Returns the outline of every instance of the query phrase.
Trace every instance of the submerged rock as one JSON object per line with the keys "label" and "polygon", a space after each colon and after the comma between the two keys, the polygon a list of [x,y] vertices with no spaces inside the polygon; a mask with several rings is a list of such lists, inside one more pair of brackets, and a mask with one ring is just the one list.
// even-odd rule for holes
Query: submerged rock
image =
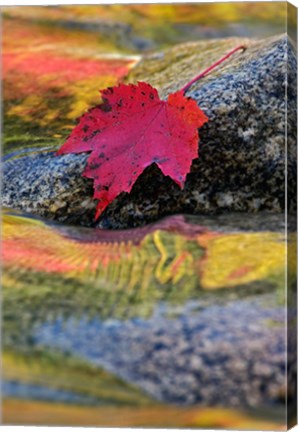
{"label": "submerged rock", "polygon": [[147,320],[136,318],[132,320],[120,321],[114,319],[103,322],[95,318],[91,321],[86,316],[79,319],[59,319],[41,324],[31,338],[38,347],[62,351],[85,360],[96,366],[100,366],[144,390],[154,398],[166,403],[181,405],[203,404],[208,406],[245,407],[253,408],[274,406],[278,410],[284,406],[284,354],[285,350],[284,331],[284,309],[282,305],[276,306],[274,296],[266,295],[257,297],[223,303],[216,303],[206,308],[198,302],[190,301],[180,308],[172,309],[163,304],[157,307],[152,317]]}
{"label": "submerged rock", "polygon": [[[296,62],[295,50],[285,35],[258,41],[231,39],[186,43],[143,59],[128,76],[127,82],[147,81],[157,88],[164,99],[169,93],[179,89],[201,70],[210,65],[228,51],[238,45],[248,46],[245,52],[239,52],[206,77],[193,85],[187,94],[196,100],[210,120],[200,131],[199,159],[194,160],[183,191],[168,177],[164,177],[156,165],[149,166],[137,181],[130,194],[123,193],[108,207],[99,220],[99,226],[107,228],[123,228],[142,225],[166,215],[178,213],[199,214],[221,213],[226,211],[257,212],[263,210],[282,212],[285,207],[285,166],[287,158],[288,182],[288,204],[290,209],[296,208]],[[51,153],[8,160],[4,165],[3,204],[52,219],[92,226],[96,204],[92,199],[92,182],[81,177],[87,158],[86,154],[56,157]],[[288,99],[287,122],[287,147],[285,142],[286,122],[286,90]]]}

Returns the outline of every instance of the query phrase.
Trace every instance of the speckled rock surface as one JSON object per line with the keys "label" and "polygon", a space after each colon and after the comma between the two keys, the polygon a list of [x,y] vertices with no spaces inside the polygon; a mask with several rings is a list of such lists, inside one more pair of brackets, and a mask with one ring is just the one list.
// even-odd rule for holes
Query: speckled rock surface
{"label": "speckled rock surface", "polygon": [[50,219],[54,219],[64,222],[85,225],[90,225],[94,216],[96,204],[92,197],[93,193],[92,181],[81,176],[85,166],[88,154],[75,155],[71,154],[59,158],[54,156],[54,152],[38,153],[34,154],[29,154],[19,158],[7,160],[4,164],[3,189],[3,196],[2,201],[5,206],[12,207]]}
{"label": "speckled rock surface", "polygon": [[[254,41],[233,38],[220,41],[193,42],[177,46],[163,53],[159,53],[143,59],[130,74],[126,81],[133,82],[139,80],[148,81],[159,89],[162,98],[180,88],[191,78],[235,46],[244,44],[248,47],[244,53],[239,52],[208,76],[195,84],[187,94],[194,98],[209,118],[209,122],[200,130],[199,158],[194,161],[183,190],[162,174],[155,165],[147,168],[137,181],[130,194],[123,193],[108,207],[99,220],[99,226],[107,228],[122,228],[142,225],[166,215],[178,213],[195,214],[209,214],[229,211],[256,212],[263,210],[282,212],[285,206],[285,121],[286,109],[285,100],[286,84],[289,105],[288,116],[288,202],[291,209],[296,207],[296,135],[296,61],[295,51],[285,35],[264,40]],[[52,154],[38,154],[7,161],[4,166],[3,204],[50,218],[85,225],[93,225],[95,204],[92,200],[92,183],[80,177],[86,162],[86,155],[69,155],[55,158]]]}
{"label": "speckled rock surface", "polygon": [[277,306],[275,296],[266,294],[261,297],[245,299],[221,303],[213,299],[213,304],[207,307],[200,301],[190,301],[183,306],[170,309],[164,304],[158,306],[150,319],[146,320],[137,318],[123,322],[113,319],[103,322],[96,318],[92,320],[85,318],[48,321],[39,327],[32,338],[37,346],[59,349],[98,365],[145,390],[149,394],[160,401],[182,405],[189,405],[200,403],[212,405],[260,407],[274,405],[277,410],[282,406],[284,395],[284,336],[283,331],[284,309],[282,305]]}

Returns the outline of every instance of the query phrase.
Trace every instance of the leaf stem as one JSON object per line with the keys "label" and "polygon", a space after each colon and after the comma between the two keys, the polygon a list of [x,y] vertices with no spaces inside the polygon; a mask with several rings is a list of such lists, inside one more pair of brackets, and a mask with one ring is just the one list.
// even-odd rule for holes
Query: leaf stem
{"label": "leaf stem", "polygon": [[181,90],[182,90],[185,94],[193,84],[197,81],[202,78],[219,65],[231,56],[240,49],[244,51],[248,48],[247,47],[243,45],[236,47],[223,57],[213,64],[198,75],[185,85]]}

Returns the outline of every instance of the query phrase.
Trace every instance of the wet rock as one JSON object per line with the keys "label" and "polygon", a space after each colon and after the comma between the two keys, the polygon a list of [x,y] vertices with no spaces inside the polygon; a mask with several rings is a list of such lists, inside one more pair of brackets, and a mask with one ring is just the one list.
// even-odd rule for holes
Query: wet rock
{"label": "wet rock", "polygon": [[[294,48],[285,35],[258,41],[234,38],[222,40],[186,43],[143,59],[128,76],[127,82],[147,81],[158,88],[161,97],[166,98],[168,94],[180,88],[201,70],[210,65],[228,51],[238,45],[247,45],[246,52],[238,53],[202,80],[193,85],[187,94],[196,100],[210,120],[200,131],[199,159],[194,160],[183,191],[168,177],[164,177],[155,164],[147,168],[139,178],[130,194],[123,193],[108,207],[99,220],[99,226],[107,228],[123,228],[142,225],[170,214],[180,213],[193,214],[209,214],[229,212],[258,212],[263,210],[281,213],[285,207],[285,165],[286,155],[288,162],[288,203],[290,210],[296,207],[296,58]],[[86,155],[68,155],[57,158],[50,154],[42,154],[9,161],[4,165],[3,204],[9,206],[58,220],[92,226],[95,205],[92,201],[92,183],[80,177],[86,162]],[[288,97],[287,148],[285,142],[286,89]]]}
{"label": "wet rock", "polygon": [[37,346],[49,349],[58,349],[102,367],[144,390],[153,397],[163,402],[187,406],[197,404],[255,408],[273,406],[278,409],[284,406],[283,392],[284,380],[284,307],[277,305],[275,295],[267,295],[220,303],[213,299],[213,305],[206,307],[200,307],[200,302],[188,301],[181,310],[179,316],[172,318],[169,306],[164,304],[158,306],[150,319],[146,320],[138,318],[124,321],[112,320],[103,321],[96,319],[90,320],[84,317],[80,319],[58,319],[53,322],[48,321],[39,326],[32,338]]}

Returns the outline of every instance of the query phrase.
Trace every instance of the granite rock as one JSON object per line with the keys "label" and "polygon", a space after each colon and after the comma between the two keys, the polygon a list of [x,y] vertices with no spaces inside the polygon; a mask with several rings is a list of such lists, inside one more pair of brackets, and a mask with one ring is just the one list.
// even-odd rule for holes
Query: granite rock
{"label": "granite rock", "polygon": [[227,302],[213,300],[213,305],[206,307],[195,301],[189,301],[177,311],[164,304],[157,306],[151,318],[144,320],[139,318],[123,321],[113,319],[102,321],[96,318],[66,319],[61,318],[54,321],[47,321],[37,327],[32,337],[34,343],[39,347],[57,349],[101,367],[144,390],[156,399],[166,403],[188,406],[196,404],[215,406],[261,408],[273,406],[278,411],[284,404],[284,326],[284,309],[281,305],[277,306],[275,295],[266,295]]}
{"label": "granite rock", "polygon": [[94,217],[96,204],[92,197],[93,193],[92,181],[81,176],[85,166],[88,155],[84,154],[77,155],[71,154],[60,157],[56,157],[53,152],[38,152],[34,154],[30,153],[28,155],[17,158],[8,159],[4,164],[4,171],[2,191],[2,202],[4,206],[10,207],[41,216],[47,219],[54,219],[63,222],[67,222],[71,224],[79,224],[85,226],[90,226]]}
{"label": "granite rock", "polygon": [[[200,130],[199,158],[194,160],[183,191],[168,177],[164,177],[155,164],[148,167],[137,181],[130,194],[123,193],[108,207],[99,220],[99,226],[106,228],[122,228],[142,225],[170,214],[182,213],[189,214],[212,214],[230,211],[243,212],[256,212],[263,211],[282,212],[285,207],[285,164],[287,159],[288,179],[288,204],[291,210],[296,207],[296,67],[297,61],[294,48],[287,36],[283,35],[259,41],[235,38],[219,40],[187,43],[176,46],[164,52],[144,57],[127,78],[127,82],[147,81],[158,88],[161,97],[166,98],[169,93],[178,90],[195,75],[238,44],[248,47],[244,52],[240,51],[210,74],[192,86],[187,94],[196,100],[210,120]],[[41,153],[8,160],[4,165],[3,204],[51,219],[90,226],[94,224],[94,211],[96,204],[92,199],[92,183],[80,176],[88,158],[86,154],[56,157],[51,153]],[[285,139],[287,112],[287,146]],[[287,91],[288,111],[285,97]]]}

